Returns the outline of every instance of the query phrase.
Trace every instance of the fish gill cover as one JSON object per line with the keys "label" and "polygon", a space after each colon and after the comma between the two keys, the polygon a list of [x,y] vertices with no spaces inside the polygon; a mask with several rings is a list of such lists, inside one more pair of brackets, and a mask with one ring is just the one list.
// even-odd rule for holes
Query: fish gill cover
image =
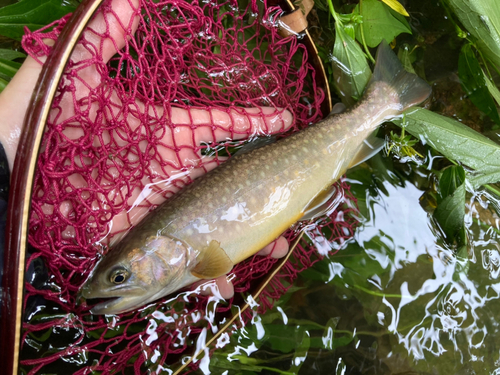
{"label": "fish gill cover", "polygon": [[[242,108],[273,106],[281,115],[286,108],[294,114],[291,133],[323,118],[320,109],[325,94],[316,86],[314,68],[309,64],[306,48],[294,37],[280,38],[275,21],[282,11],[259,1],[141,1],[139,7],[131,1],[121,1],[130,14],[113,5],[120,1],[105,2],[95,16],[103,27],[85,31],[61,81],[46,128],[35,178],[29,236],[32,252],[27,262],[28,276],[25,288],[25,306],[20,368],[26,373],[145,373],[178,368],[182,355],[192,355],[200,333],[205,337],[217,332],[218,319],[212,318],[215,311],[222,320],[239,311],[234,301],[250,291],[277,261],[269,257],[255,257],[234,267],[235,298],[223,304],[207,296],[187,295],[169,300],[164,298],[139,310],[118,316],[92,316],[85,305],[78,305],[78,290],[101,255],[150,209],[179,190],[197,176],[219,164],[233,150],[225,139],[243,139],[253,136],[248,126],[235,126],[237,119],[256,119]],[[290,258],[258,299],[257,312],[263,312],[288,289],[299,272],[320,259],[311,243],[301,241]],[[330,242],[350,238],[356,222],[349,207],[343,207],[313,229],[317,234],[323,226]],[[51,51],[43,41],[56,39],[68,18],[63,18],[48,27],[26,35],[23,40],[24,50],[40,61]],[[236,328],[252,319],[252,312],[247,309],[235,323]],[[336,194],[350,197],[348,185],[339,181]],[[263,133],[283,131],[284,121],[279,121],[278,128],[264,127]],[[297,236],[297,232],[290,231],[285,235],[290,244]],[[124,30],[125,38],[113,38],[117,30]],[[195,361],[189,366],[195,370],[201,363]],[[260,109],[258,116],[265,117],[267,112]]]}

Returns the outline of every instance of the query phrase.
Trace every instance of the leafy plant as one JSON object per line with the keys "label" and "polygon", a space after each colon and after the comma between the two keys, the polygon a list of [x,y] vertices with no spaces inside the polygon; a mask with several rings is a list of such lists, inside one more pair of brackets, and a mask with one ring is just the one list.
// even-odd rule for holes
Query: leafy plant
{"label": "leafy plant", "polygon": [[[409,25],[404,16],[399,13],[390,7],[384,2],[376,0],[362,0],[355,9],[354,11],[359,13],[362,17],[363,22],[356,29],[356,38],[360,43],[365,44],[369,47],[377,47],[383,39],[390,43],[396,37],[402,33],[407,33],[411,34],[411,30]],[[392,1],[391,4],[398,4],[404,12],[404,8],[396,1]]]}
{"label": "leafy plant", "polygon": [[41,28],[75,10],[75,5],[70,5],[67,1],[61,0],[23,0],[19,2],[2,8],[0,8],[0,35],[2,35],[16,40],[20,40],[24,34],[24,28],[27,27],[33,31]]}
{"label": "leafy plant", "polygon": [[[0,7],[0,36],[16,41],[20,41],[25,32],[25,27],[33,31],[41,28],[60,18],[76,9],[77,1],[55,0],[23,0],[7,6]],[[25,54],[16,50],[6,49],[0,49],[0,93],[5,88],[22,64],[14,59],[22,61],[26,56]]]}

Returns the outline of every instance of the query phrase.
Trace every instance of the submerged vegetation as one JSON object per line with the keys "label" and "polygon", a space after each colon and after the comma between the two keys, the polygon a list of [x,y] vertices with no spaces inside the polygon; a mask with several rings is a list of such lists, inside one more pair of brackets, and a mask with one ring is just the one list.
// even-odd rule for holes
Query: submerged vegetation
{"label": "submerged vegetation", "polygon": [[[221,336],[210,360],[210,370],[214,373],[267,373],[290,374],[324,371],[339,374],[438,373],[500,373],[498,317],[495,312],[500,311],[500,233],[498,212],[500,208],[500,117],[498,111],[500,100],[500,5],[497,0],[426,0],[417,2],[388,0],[316,0],[316,9],[309,17],[310,29],[326,67],[329,81],[339,100],[350,107],[359,99],[370,77],[376,48],[384,38],[393,48],[407,70],[414,72],[433,85],[434,94],[423,108],[412,109],[378,133],[387,140],[385,152],[351,170],[346,176],[358,201],[362,224],[354,239],[339,252],[302,273],[296,283],[272,310],[263,315],[254,314],[253,323],[229,336]],[[0,9],[0,85],[0,90],[12,78],[25,56],[18,46],[25,24],[33,31],[74,10],[75,4],[59,0],[24,0]]]}

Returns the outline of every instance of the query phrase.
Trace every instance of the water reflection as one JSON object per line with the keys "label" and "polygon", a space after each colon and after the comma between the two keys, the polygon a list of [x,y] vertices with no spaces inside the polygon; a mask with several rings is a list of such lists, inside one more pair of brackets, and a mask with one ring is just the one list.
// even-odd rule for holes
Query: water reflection
{"label": "water reflection", "polygon": [[[469,245],[467,249],[456,249],[447,244],[441,232],[421,203],[423,194],[430,184],[429,173],[422,167],[417,171],[407,170],[403,177],[390,160],[379,157],[370,164],[376,178],[366,178],[366,169],[359,169],[348,176],[357,195],[362,213],[366,218],[349,245],[302,274],[295,290],[270,312],[262,316],[264,339],[247,334],[261,351],[249,356],[254,366],[270,365],[284,371],[294,368],[298,355],[293,353],[301,350],[298,330],[311,337],[307,356],[300,364],[300,373],[377,374],[409,373],[458,374],[481,373],[500,374],[500,336],[498,320],[500,283],[500,252],[497,208],[500,200],[482,191],[468,194],[466,222]],[[323,240],[322,246],[326,248],[326,236],[317,236]],[[237,341],[242,335],[235,334]]]}

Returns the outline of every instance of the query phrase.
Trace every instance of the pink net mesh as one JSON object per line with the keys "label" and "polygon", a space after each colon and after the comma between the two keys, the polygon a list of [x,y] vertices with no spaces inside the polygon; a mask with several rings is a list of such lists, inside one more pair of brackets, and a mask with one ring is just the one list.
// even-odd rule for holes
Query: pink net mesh
{"label": "pink net mesh", "polygon": [[[42,372],[86,374],[91,371],[139,373],[176,365],[182,354],[190,354],[198,333],[216,323],[204,317],[212,311],[229,314],[233,301],[213,304],[209,297],[195,296],[171,300],[163,299],[148,307],[119,317],[91,316],[86,306],[76,304],[77,292],[102,253],[150,210],[197,177],[221,163],[241,141],[231,142],[227,139],[242,140],[255,135],[298,130],[323,118],[319,109],[324,93],[316,87],[314,70],[309,63],[306,49],[295,37],[281,38],[274,23],[281,11],[254,0],[243,2],[153,1],[141,0],[140,6],[131,2],[117,0],[104,3],[85,33],[62,79],[47,125],[35,178],[29,236],[30,244],[36,248],[27,261],[28,275],[34,276],[26,284],[21,367],[29,374]],[[264,312],[287,290],[300,271],[309,267],[319,259],[312,245],[303,240],[259,299],[258,312]],[[251,292],[255,281],[266,275],[277,260],[256,256],[234,268],[236,294]],[[351,236],[355,225],[350,206],[341,205],[343,219],[339,220],[339,210],[317,225],[330,242],[341,241]],[[25,35],[23,46],[30,55],[41,60],[51,51],[45,41],[56,39],[66,22],[65,18],[45,29]],[[294,113],[293,125],[285,130],[284,109]],[[349,199],[349,187],[340,181],[338,191]],[[285,237],[292,243],[298,231],[291,231]],[[247,311],[238,324],[244,324],[252,315]]]}

